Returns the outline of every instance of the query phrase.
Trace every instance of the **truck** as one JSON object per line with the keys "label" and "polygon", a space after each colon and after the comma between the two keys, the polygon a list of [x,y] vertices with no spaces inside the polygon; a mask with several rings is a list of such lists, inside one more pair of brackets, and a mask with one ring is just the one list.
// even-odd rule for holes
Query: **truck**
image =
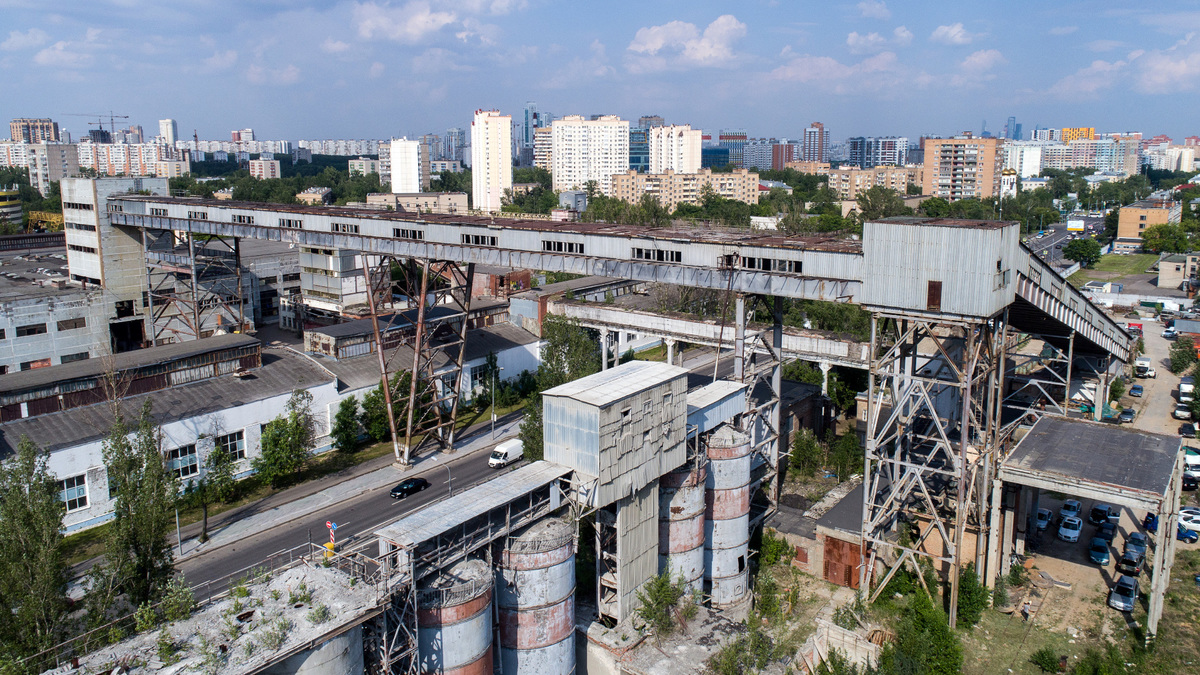
{"label": "truck", "polygon": [[1184,376],[1181,380],[1179,386],[1179,403],[1189,403],[1193,400],[1194,394],[1194,378],[1191,376]]}
{"label": "truck", "polygon": [[1142,378],[1156,378],[1156,373],[1151,364],[1152,364],[1151,359],[1147,357],[1140,357],[1135,360],[1135,376]]}
{"label": "truck", "polygon": [[494,448],[489,458],[488,463],[489,467],[494,468],[501,468],[519,460],[523,457],[523,442],[519,439],[510,439],[499,444]]}
{"label": "truck", "polygon": [[1086,228],[1086,224],[1084,220],[1080,219],[1069,219],[1067,222],[1067,230],[1070,232],[1083,232]]}

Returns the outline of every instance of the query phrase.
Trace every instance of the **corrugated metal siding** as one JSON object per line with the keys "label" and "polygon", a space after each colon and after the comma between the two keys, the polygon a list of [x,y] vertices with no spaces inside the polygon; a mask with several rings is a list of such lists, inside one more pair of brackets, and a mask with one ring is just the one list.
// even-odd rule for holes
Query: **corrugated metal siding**
{"label": "corrugated metal siding", "polygon": [[214,371],[212,364],[172,372],[169,376],[171,385],[173,386],[186,383],[208,378],[213,377]]}
{"label": "corrugated metal siding", "polygon": [[656,481],[619,502],[617,517],[619,572],[618,605],[618,616],[623,619],[631,614],[639,605],[636,595],[638,588],[658,574],[658,516],[659,506],[658,483]]}
{"label": "corrugated metal siding", "polygon": [[599,409],[564,397],[545,396],[543,402],[544,456],[546,460],[570,467],[590,476],[598,477],[600,473],[599,457],[601,440],[599,436]]}
{"label": "corrugated metal siding", "polygon": [[60,400],[56,397],[52,397],[29,401],[27,404],[27,409],[30,417],[45,414],[60,410]]}

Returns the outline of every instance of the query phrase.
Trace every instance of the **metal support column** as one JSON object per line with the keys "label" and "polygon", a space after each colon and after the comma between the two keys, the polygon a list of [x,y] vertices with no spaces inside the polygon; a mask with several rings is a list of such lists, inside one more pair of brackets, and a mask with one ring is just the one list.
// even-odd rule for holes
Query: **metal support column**
{"label": "metal support column", "polygon": [[608,368],[608,354],[609,332],[608,328],[602,328],[600,331],[600,343],[601,351],[602,371],[606,371]]}
{"label": "metal support column", "polygon": [[735,332],[734,355],[734,379],[739,382],[745,382],[747,377],[746,360],[746,341],[745,337],[746,325],[746,306],[744,294],[738,293],[735,299]]}

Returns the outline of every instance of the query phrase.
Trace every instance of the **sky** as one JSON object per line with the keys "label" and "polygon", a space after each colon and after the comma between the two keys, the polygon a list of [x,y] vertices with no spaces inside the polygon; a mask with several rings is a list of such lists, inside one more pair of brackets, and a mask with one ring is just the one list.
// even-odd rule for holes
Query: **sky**
{"label": "sky", "polygon": [[856,135],[948,135],[966,130],[999,133],[1010,115],[1026,128],[1083,126],[1182,137],[1200,134],[1196,113],[1200,83],[1200,3],[1145,2],[854,0],[845,2],[661,0],[591,2],[554,0],[374,0],[359,2],[292,0],[0,0],[0,117],[52,117],[77,137],[88,130],[86,114],[114,111],[154,135],[158,118],[175,118],[182,137],[229,138],[229,130],[250,127],[264,139],[383,138],[468,128],[474,109],[496,109],[519,118],[527,100],[553,114],[616,114],[631,120],[652,114],[707,130],[744,129],[753,137],[798,138],[810,122],[823,121],[835,143]]}

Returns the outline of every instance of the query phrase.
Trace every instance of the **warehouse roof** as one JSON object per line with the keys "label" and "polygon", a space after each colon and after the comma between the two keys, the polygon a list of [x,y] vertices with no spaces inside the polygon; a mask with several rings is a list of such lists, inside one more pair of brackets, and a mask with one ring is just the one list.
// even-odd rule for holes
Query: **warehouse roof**
{"label": "warehouse roof", "polygon": [[680,367],[659,362],[645,361],[631,361],[617,367],[578,379],[545,391],[543,396],[559,396],[573,399],[584,403],[601,407],[623,399],[677,377],[687,376],[688,371]]}

